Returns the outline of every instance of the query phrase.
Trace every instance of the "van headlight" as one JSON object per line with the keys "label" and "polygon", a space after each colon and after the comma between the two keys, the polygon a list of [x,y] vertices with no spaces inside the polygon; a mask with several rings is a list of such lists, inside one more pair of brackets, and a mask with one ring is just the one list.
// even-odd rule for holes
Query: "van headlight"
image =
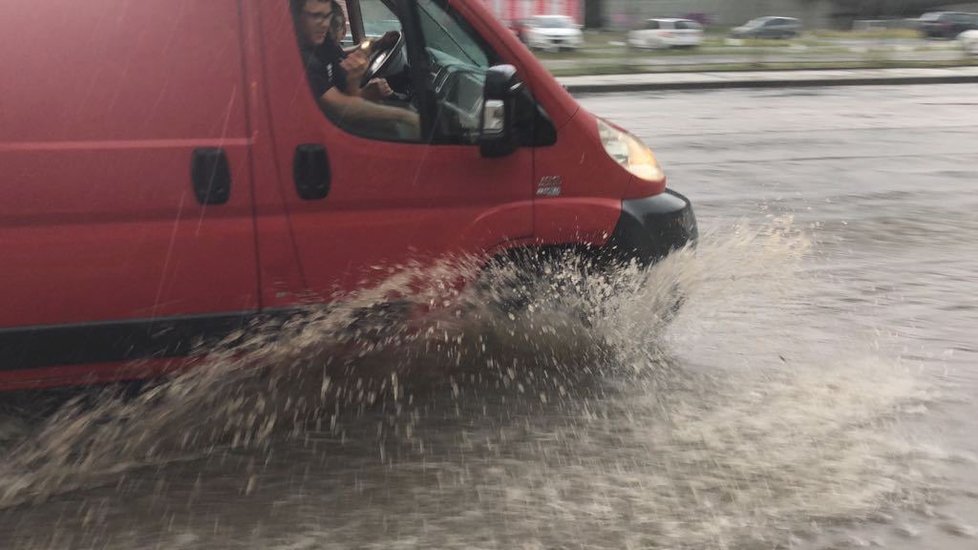
{"label": "van headlight", "polygon": [[664,174],[651,149],[630,133],[615,127],[609,123],[599,118],[598,127],[601,141],[607,153],[614,160],[635,176],[650,181],[660,181],[664,178]]}

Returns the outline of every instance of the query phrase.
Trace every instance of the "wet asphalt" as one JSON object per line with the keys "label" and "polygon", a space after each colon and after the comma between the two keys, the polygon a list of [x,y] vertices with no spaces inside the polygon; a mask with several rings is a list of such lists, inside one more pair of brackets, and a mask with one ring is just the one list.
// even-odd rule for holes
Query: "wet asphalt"
{"label": "wet asphalt", "polygon": [[[422,338],[392,339],[344,360],[347,377],[334,379],[322,354],[289,354],[289,342],[260,359],[271,372],[288,372],[274,383],[221,368],[156,400],[124,400],[93,413],[45,421],[26,411],[0,416],[5,455],[0,464],[0,548],[828,548],[969,549],[978,545],[978,442],[973,438],[978,414],[978,104],[973,85],[950,85],[668,92],[581,96],[583,106],[632,130],[655,150],[673,187],[693,199],[703,236],[698,248],[679,253],[648,274],[624,273],[610,294],[600,280],[588,282],[601,299],[586,321],[542,307],[526,316],[469,317],[432,321]],[[260,427],[250,440],[204,437],[241,417]],[[663,325],[665,295],[679,287],[688,298],[678,317]],[[298,401],[328,395],[314,411],[288,417]],[[356,373],[391,366],[398,374],[363,383]],[[290,345],[307,350],[318,342],[307,334]],[[223,406],[230,400],[247,404],[229,413]]]}
{"label": "wet asphalt", "polygon": [[[786,341],[814,340],[817,355],[860,341],[875,349],[872,360],[899,364],[940,389],[934,403],[920,404],[919,418],[898,420],[905,445],[925,444],[951,466],[921,492],[941,495],[933,502],[917,503],[894,515],[890,511],[845,531],[841,541],[793,541],[799,547],[861,547],[868,544],[892,548],[973,548],[978,512],[976,501],[974,418],[978,412],[973,399],[978,393],[978,254],[978,204],[973,187],[978,178],[978,102],[971,84],[956,85],[687,92],[618,96],[589,96],[583,101],[592,110],[631,127],[657,151],[673,186],[695,197],[701,226],[722,231],[743,219],[758,225],[786,219],[812,239],[813,248],[804,268],[813,278],[808,307],[782,324],[808,336],[793,335]],[[749,338],[765,338],[750,319],[744,321]],[[723,327],[716,327],[718,338],[732,337]],[[907,469],[928,468],[919,464],[906,464]]]}

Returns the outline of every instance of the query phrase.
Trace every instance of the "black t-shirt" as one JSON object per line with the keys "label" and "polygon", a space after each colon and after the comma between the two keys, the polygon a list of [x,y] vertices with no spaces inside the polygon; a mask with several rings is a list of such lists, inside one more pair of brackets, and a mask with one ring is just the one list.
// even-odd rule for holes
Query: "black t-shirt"
{"label": "black t-shirt", "polygon": [[340,65],[341,61],[347,56],[341,47],[328,39],[322,46],[310,47],[303,47],[301,51],[311,90],[315,97],[319,98],[334,86],[343,91],[345,90],[347,73]]}

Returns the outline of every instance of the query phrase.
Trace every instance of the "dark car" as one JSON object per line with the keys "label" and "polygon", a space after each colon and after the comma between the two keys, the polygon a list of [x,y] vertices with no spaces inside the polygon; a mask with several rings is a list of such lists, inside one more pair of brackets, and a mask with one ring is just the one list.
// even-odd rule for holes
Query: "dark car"
{"label": "dark car", "polygon": [[801,23],[797,18],[776,16],[766,16],[754,19],[742,25],[731,30],[731,36],[735,38],[772,38],[776,39],[793,38],[798,36],[801,30]]}
{"label": "dark car", "polygon": [[918,29],[925,38],[934,38],[953,39],[964,31],[978,29],[978,14],[961,12],[930,12],[922,15],[918,20]]}

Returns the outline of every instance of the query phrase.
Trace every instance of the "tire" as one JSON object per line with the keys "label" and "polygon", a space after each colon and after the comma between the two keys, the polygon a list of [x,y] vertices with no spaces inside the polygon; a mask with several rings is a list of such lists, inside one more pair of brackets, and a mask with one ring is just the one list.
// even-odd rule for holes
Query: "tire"
{"label": "tire", "polygon": [[[620,277],[623,264],[598,250],[574,248],[557,248],[540,250],[523,250],[496,258],[485,269],[476,284],[480,302],[499,312],[512,318],[545,308],[555,308],[577,317],[583,327],[592,327],[596,317],[613,313],[609,308],[609,297],[623,291],[630,293],[634,280]],[[656,304],[658,320],[667,326],[676,317],[685,303],[686,295],[676,283],[663,303]]]}
{"label": "tire", "polygon": [[593,264],[586,255],[576,250],[555,248],[538,250],[520,250],[495,258],[486,266],[477,283],[477,289],[485,303],[504,313],[511,314],[520,314],[544,304],[553,304],[558,298],[573,305],[587,301],[587,289],[588,271]]}

